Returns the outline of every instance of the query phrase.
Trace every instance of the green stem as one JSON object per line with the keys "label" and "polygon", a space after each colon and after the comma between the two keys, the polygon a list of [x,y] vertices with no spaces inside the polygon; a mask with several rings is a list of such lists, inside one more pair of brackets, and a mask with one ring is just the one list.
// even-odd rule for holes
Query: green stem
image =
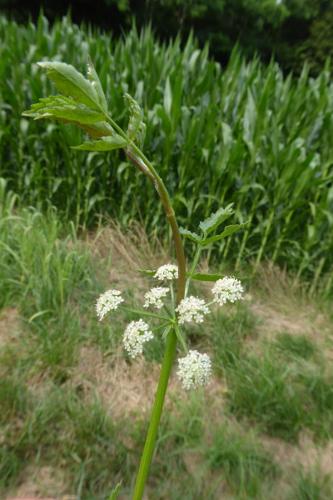
{"label": "green stem", "polygon": [[187,295],[191,279],[192,275],[193,275],[199,261],[201,254],[202,250],[202,246],[199,245],[196,250],[191,268],[189,274],[189,276],[186,282],[185,295]]}
{"label": "green stem", "polygon": [[[177,304],[185,297],[186,271],[186,262],[183,244],[174,212],[168,192],[162,180],[152,164],[134,142],[129,140],[126,133],[120,128],[108,114],[106,118],[118,134],[127,140],[128,146],[125,151],[127,156],[133,164],[139,168],[142,172],[150,178],[159,196],[165,212],[167,219],[172,231],[178,267],[177,298]],[[166,343],[166,347],[161,369],[160,376],[154,402],[146,440],[134,489],[133,500],[141,500],[143,495],[155,446],[159,423],[164,403],[165,395],[172,366],[176,351],[177,341],[177,337],[175,331],[171,330],[167,336]]]}
{"label": "green stem", "polygon": [[168,335],[166,342],[166,346],[157,389],[154,403],[151,415],[149,426],[137,476],[135,487],[133,495],[133,500],[142,500],[144,490],[155,446],[159,424],[163,408],[165,396],[168,384],[170,374],[176,351],[177,338],[175,332],[171,331]]}
{"label": "green stem", "polygon": [[[136,480],[133,496],[133,500],[142,500],[145,485],[148,477],[149,470],[153,455],[166,392],[173,362],[175,356],[177,343],[177,336],[174,330],[171,330],[167,336],[166,343],[166,347],[163,360],[157,389],[145,444],[141,458],[139,469]],[[135,144],[131,143],[129,148],[127,148],[126,153],[128,157],[132,162],[136,166],[151,179],[162,203],[167,219],[172,231],[178,267],[177,298],[177,304],[185,297],[186,271],[186,260],[182,241],[174,211],[172,207],[169,195],[162,180],[153,166]]]}

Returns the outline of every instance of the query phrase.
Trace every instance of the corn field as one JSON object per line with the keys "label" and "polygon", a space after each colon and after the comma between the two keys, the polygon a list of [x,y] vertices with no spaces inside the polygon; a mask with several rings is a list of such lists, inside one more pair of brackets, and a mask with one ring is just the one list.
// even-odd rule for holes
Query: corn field
{"label": "corn field", "polygon": [[70,126],[32,122],[22,118],[21,113],[40,97],[48,95],[52,89],[45,76],[34,63],[42,59],[66,61],[83,71],[89,54],[101,79],[115,117],[123,125],[127,119],[123,99],[124,91],[132,94],[144,108],[147,126],[144,150],[164,178],[174,198],[174,207],[181,225],[194,230],[199,221],[220,206],[233,202],[239,222],[251,221],[248,229],[227,240],[214,255],[215,261],[233,261],[238,267],[250,260],[256,266],[265,259],[286,267],[297,276],[311,281],[313,289],[320,287],[328,293],[333,289],[333,89],[329,66],[315,79],[309,77],[306,67],[298,79],[283,74],[275,62],[263,67],[257,60],[246,62],[236,48],[224,69],[209,58],[209,47],[200,50],[191,36],[183,46],[178,39],[167,44],[158,43],[149,27],[139,35],[134,27],[123,39],[115,40],[108,34],[76,26],[67,17],[52,26],[41,16],[37,25],[22,26],[0,17],[0,176],[6,180],[8,188],[17,194],[21,204],[37,206],[42,209],[51,204],[59,209],[63,218],[91,228],[101,215],[116,216],[125,226],[133,219],[141,221],[151,232],[160,233],[164,223],[154,192],[143,176],[133,175],[132,166],[120,155],[109,156],[71,151],[68,146],[80,144],[80,133]]}

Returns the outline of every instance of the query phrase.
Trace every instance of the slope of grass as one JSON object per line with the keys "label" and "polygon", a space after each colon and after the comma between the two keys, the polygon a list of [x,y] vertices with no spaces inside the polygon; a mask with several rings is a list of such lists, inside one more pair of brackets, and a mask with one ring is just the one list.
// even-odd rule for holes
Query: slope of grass
{"label": "slope of grass", "polygon": [[[111,229],[102,236],[90,235],[80,241],[71,226],[60,223],[55,209],[43,215],[35,209],[14,209],[14,197],[7,193],[1,205],[0,266],[2,302],[0,312],[0,496],[7,499],[16,496],[74,496],[81,499],[105,499],[113,485],[122,480],[121,499],[129,498],[148,422],[162,348],[160,341],[150,347],[145,360],[132,362],[123,353],[120,341],[124,325],[130,318],[125,314],[100,325],[95,318],[94,301],[99,292],[116,282],[132,300],[149,286],[146,278],[136,272],[147,259],[151,265],[159,261],[141,233],[141,247],[134,238]],[[175,377],[172,378],[148,489],[149,497],[164,500],[189,500],[231,498],[281,499],[300,498],[329,498],[333,490],[327,475],[333,442],[333,383],[328,351],[332,325],[323,305],[312,314],[309,328],[321,324],[316,340],[316,349],[302,317],[302,336],[297,336],[295,325],[281,337],[281,329],[274,332],[257,305],[265,299],[272,309],[275,283],[271,282],[270,296],[253,286],[254,295],[235,308],[225,308],[211,318],[202,328],[188,333],[194,344],[213,355],[215,376],[208,389],[188,394],[183,391]],[[293,322],[315,304],[311,299],[293,310]]]}

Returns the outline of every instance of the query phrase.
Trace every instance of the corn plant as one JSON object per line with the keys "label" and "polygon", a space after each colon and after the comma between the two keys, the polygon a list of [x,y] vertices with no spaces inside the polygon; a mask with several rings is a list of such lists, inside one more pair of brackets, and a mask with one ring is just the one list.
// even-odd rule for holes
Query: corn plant
{"label": "corn plant", "polygon": [[179,38],[168,44],[158,43],[149,28],[138,34],[134,27],[124,39],[114,40],[107,34],[76,26],[67,17],[50,27],[42,15],[37,25],[20,26],[4,18],[0,18],[0,72],[1,124],[0,174],[24,204],[57,206],[66,218],[91,227],[101,214],[116,216],[124,224],[138,217],[150,231],[165,234],[165,222],[162,208],[156,209],[153,202],[153,187],[146,187],[144,179],[133,179],[130,159],[121,159],[117,150],[104,161],[96,152],[74,154],[69,147],[79,142],[79,130],[72,126],[64,128],[53,122],[45,128],[20,116],[20,112],[27,104],[50,91],[49,81],[35,69],[34,63],[43,57],[58,60],[69,60],[83,71],[88,52],[93,59],[108,100],[122,128],[126,119],[121,95],[127,92],[134,96],[144,110],[146,119],[145,151],[167,183],[180,223],[191,220],[194,226],[221,205],[233,203],[238,223],[251,220],[251,228],[216,245],[210,256],[217,262],[227,260],[235,263],[237,268],[250,261],[257,267],[264,259],[286,267],[297,276],[311,281],[312,289],[324,288],[328,294],[332,289],[333,244],[332,235],[333,188],[332,183],[333,167],[331,139],[333,131],[333,89],[328,65],[317,78],[310,78],[306,67],[298,79],[284,75],[274,61],[265,67],[256,60],[246,62],[236,48],[227,66],[222,68],[209,58],[208,46],[200,50],[191,36],[182,47]]}
{"label": "corn plant", "polygon": [[[133,166],[150,180],[157,193],[167,221],[171,230],[177,264],[166,264],[157,269],[146,273],[168,286],[153,287],[145,295],[143,309],[124,306],[125,301],[120,290],[111,289],[102,294],[97,300],[96,307],[98,317],[101,321],[110,313],[121,307],[140,319],[131,321],[126,327],[123,337],[123,345],[128,354],[132,358],[142,355],[145,344],[154,338],[153,327],[141,318],[148,318],[155,323],[154,329],[162,335],[165,342],[165,350],[146,440],[142,455],[133,493],[133,500],[142,499],[154,450],[167,387],[177,348],[177,340],[186,355],[178,359],[178,376],[184,388],[188,390],[204,385],[209,381],[212,367],[208,354],[188,349],[184,327],[188,323],[202,323],[213,306],[221,306],[228,302],[232,303],[242,298],[243,290],[242,284],[236,278],[210,274],[200,274],[196,270],[202,251],[242,229],[247,224],[234,224],[225,226],[225,222],[233,215],[232,207],[221,208],[199,224],[199,232],[194,232],[184,228],[179,228],[169,194],[157,168],[150,162],[141,149],[146,129],[141,108],[133,97],[126,92],[124,97],[129,114],[129,119],[126,131],[116,122],[108,108],[108,103],[99,78],[92,63],[88,62],[88,72],[87,79],[72,66],[62,62],[42,61],[39,65],[55,85],[59,94],[41,98],[23,115],[36,120],[48,119],[76,125],[88,135],[90,139],[73,148],[81,151],[103,153],[122,149]],[[189,294],[191,280],[208,281],[216,282],[211,290],[213,299],[208,303],[203,299]],[[193,262],[187,271],[186,261],[182,237],[189,239],[196,247]],[[119,490],[119,484],[111,494],[111,499],[115,499]],[[177,289],[175,294],[173,283],[177,279]],[[224,223],[223,231],[219,230]],[[150,310],[156,309],[157,313]]]}

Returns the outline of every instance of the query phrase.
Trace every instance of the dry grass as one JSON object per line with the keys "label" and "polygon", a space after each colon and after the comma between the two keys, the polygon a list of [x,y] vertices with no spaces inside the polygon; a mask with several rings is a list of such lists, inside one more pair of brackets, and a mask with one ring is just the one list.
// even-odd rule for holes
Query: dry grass
{"label": "dry grass", "polygon": [[20,330],[20,323],[19,314],[16,308],[8,308],[10,307],[0,310],[0,349],[6,346],[13,345],[17,344],[19,342]]}
{"label": "dry grass", "polygon": [[8,495],[5,500],[75,500],[76,497],[66,494],[69,488],[69,480],[66,476],[65,470],[59,468],[48,466],[36,467],[38,466],[30,465],[24,471],[21,478],[21,486],[13,493]]}
{"label": "dry grass", "polygon": [[[98,397],[109,416],[116,422],[129,419],[147,420],[151,409],[160,368],[157,363],[142,360],[131,362],[125,360],[120,349],[111,354],[100,349],[96,344],[86,342],[79,347],[76,365],[71,368],[65,386],[78,391],[89,405]],[[276,268],[268,266],[261,268],[257,283],[247,292],[247,304],[258,320],[257,335],[252,339],[244,341],[256,352],[260,352],[265,341],[273,339],[277,333],[287,332],[293,335],[305,335],[320,345],[327,359],[333,359],[333,350],[330,343],[331,323],[325,311],[309,298],[301,286]],[[100,267],[101,278],[116,287],[135,290],[134,295],[139,299],[148,285],[147,278],[137,270],[142,269],[152,269],[168,261],[167,253],[157,240],[151,242],[140,226],[134,226],[134,231],[124,232],[116,224],[112,225],[86,237],[83,244],[89,247]],[[275,486],[277,493],[287,498],[292,476],[300,468],[310,473],[316,466],[324,476],[333,470],[333,440],[323,445],[317,444],[309,433],[302,433],[298,445],[260,434],[261,443],[273,456],[277,464],[281,465],[283,473]],[[5,500],[38,498],[71,499],[66,495],[71,489],[64,467],[38,466],[31,465],[25,469],[20,478],[20,487]],[[212,430],[224,420],[245,436],[247,429],[240,426],[227,412],[226,399],[227,387],[223,378],[215,378],[201,396],[202,419],[205,423],[204,438],[209,442]],[[10,347],[22,351],[21,338],[22,331],[18,311],[14,308],[7,308],[0,313],[0,350]],[[200,475],[205,474],[205,480],[216,486],[217,494],[224,498],[231,498],[224,482],[217,472],[204,470],[202,458],[197,450],[184,451],[184,463],[189,475],[200,480]],[[186,395],[173,374],[167,394],[166,411],[172,412],[176,419],[180,401],[186,402],[190,396]],[[43,398],[49,389],[48,369],[41,371],[36,368],[28,378],[30,391],[37,398]],[[208,285],[198,283],[198,290],[204,294]],[[200,266],[204,272],[208,270],[207,262],[203,261]]]}

